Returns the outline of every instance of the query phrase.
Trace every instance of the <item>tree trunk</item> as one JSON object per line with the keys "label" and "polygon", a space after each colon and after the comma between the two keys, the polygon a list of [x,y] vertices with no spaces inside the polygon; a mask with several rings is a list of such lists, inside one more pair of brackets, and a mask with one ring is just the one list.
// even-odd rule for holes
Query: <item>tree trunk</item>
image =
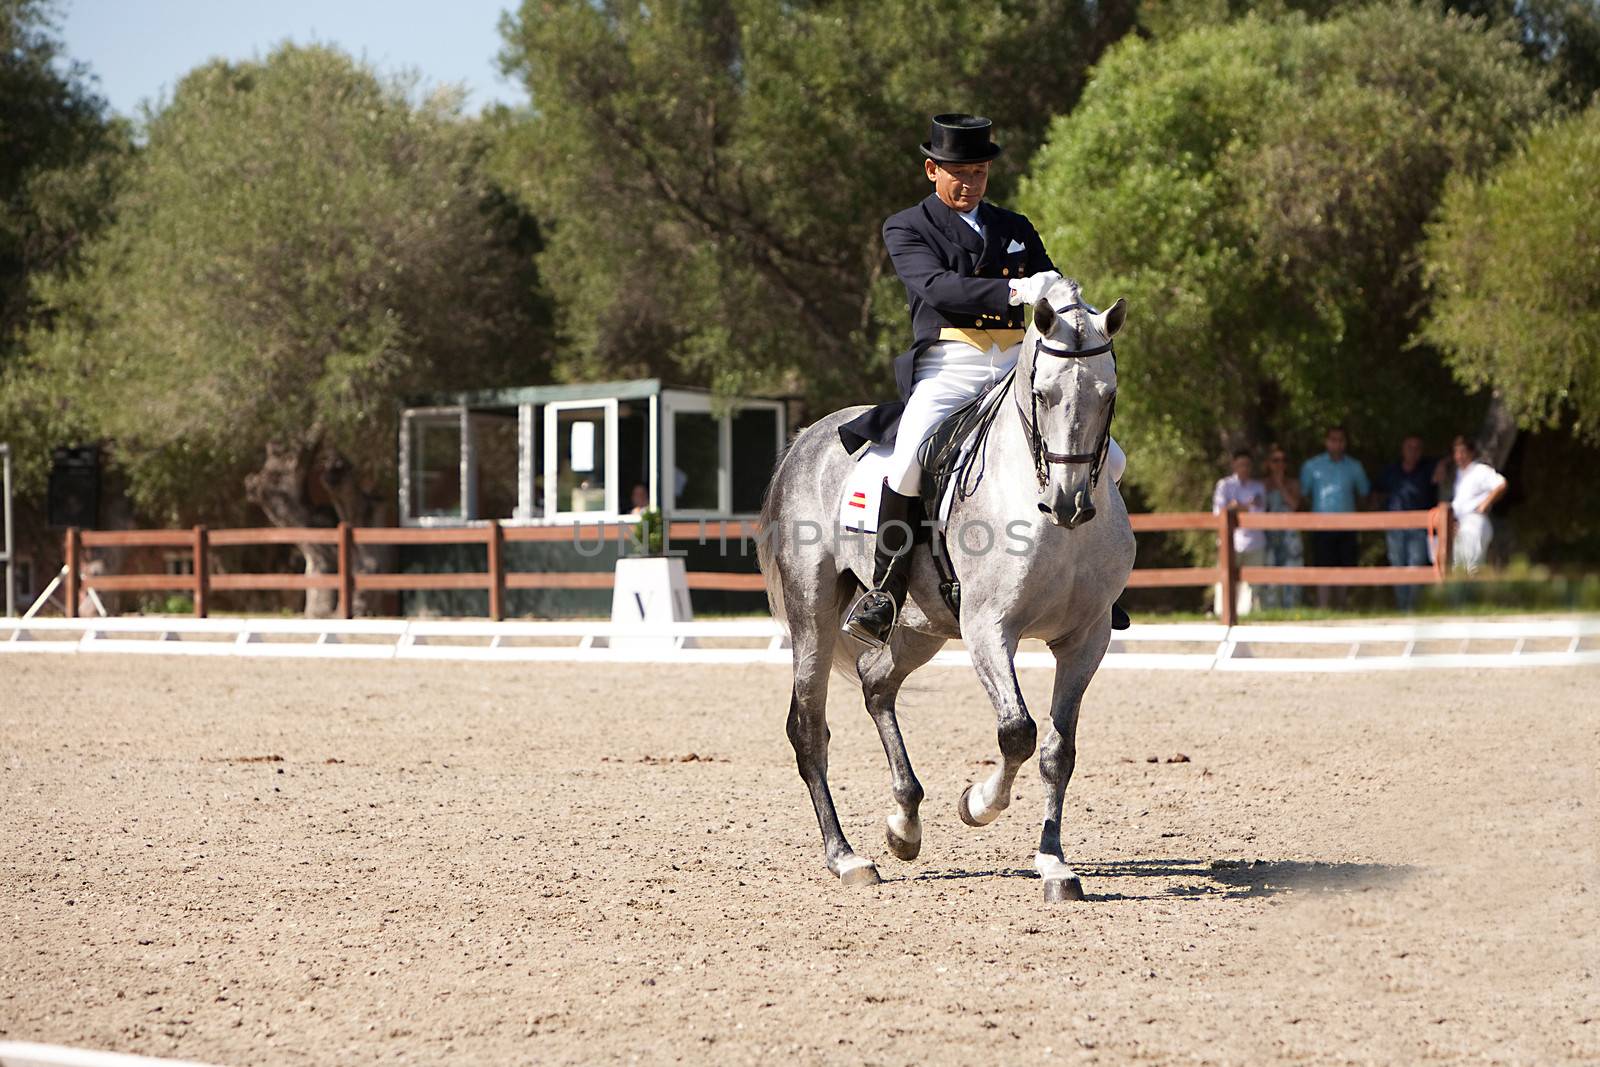
{"label": "tree trunk", "polygon": [[[379,501],[363,488],[357,469],[338,448],[328,444],[322,451],[318,467],[319,479],[329,494],[339,518],[353,528],[378,525]],[[377,546],[363,545],[356,548],[355,563],[358,573],[378,573],[393,569],[395,546]],[[366,592],[357,592],[354,599],[353,615],[362,616],[373,613],[373,595]]]}
{"label": "tree trunk", "polygon": [[1516,419],[1504,404],[1498,390],[1493,392],[1478,435],[1479,458],[1496,469],[1503,471],[1519,433]]}
{"label": "tree trunk", "polygon": [[[267,446],[265,459],[260,470],[245,478],[246,498],[261,509],[273,525],[280,527],[307,527],[312,525],[312,511],[307,498],[306,480],[320,445],[321,434],[317,433],[293,445],[271,442]],[[310,576],[337,573],[337,549],[333,546],[301,543],[298,547],[305,561],[305,573]],[[337,591],[325,589],[307,590],[305,598],[305,614],[309,617],[330,617],[337,608]]]}

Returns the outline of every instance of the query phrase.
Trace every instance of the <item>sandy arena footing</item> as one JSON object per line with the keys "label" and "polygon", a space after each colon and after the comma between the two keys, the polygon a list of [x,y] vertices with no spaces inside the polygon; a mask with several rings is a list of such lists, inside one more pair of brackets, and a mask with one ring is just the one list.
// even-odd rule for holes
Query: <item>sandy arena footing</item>
{"label": "sandy arena footing", "polygon": [[[933,669],[914,677],[900,716],[926,797],[921,858],[895,861],[880,838],[889,803],[884,757],[856,691],[833,681],[831,782],[848,835],[880,864],[882,886],[847,891],[825,872],[813,816],[784,734],[789,672],[770,666],[598,668],[579,664],[318,663],[39,656],[7,659],[0,709],[0,1037],[235,1065],[640,1062],[952,1063],[1044,1057],[1073,1063],[1594,1063],[1600,1056],[1600,669],[1297,676],[1103,673],[1087,695],[1063,841],[1089,899],[1046,906],[1031,867],[1043,797],[1032,763],[1008,812],[982,830],[960,824],[955,799],[996,757],[993,716],[971,672]],[[1022,682],[1037,716],[1045,709],[1050,673],[1026,671]]]}

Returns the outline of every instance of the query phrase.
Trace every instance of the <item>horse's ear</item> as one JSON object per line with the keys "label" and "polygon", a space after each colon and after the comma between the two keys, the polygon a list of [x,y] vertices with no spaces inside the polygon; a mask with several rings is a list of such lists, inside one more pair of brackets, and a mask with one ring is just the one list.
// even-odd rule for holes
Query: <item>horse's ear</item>
{"label": "horse's ear", "polygon": [[1048,302],[1042,298],[1034,305],[1034,324],[1040,335],[1049,335],[1056,319],[1056,313]]}
{"label": "horse's ear", "polygon": [[1103,333],[1109,339],[1121,331],[1126,319],[1126,300],[1119,297],[1115,303],[1104,312],[1104,320]]}

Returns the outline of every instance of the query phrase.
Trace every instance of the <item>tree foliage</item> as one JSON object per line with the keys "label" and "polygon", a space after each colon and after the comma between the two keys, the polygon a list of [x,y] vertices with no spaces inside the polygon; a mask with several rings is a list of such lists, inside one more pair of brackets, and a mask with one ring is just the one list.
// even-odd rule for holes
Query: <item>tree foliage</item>
{"label": "tree foliage", "polygon": [[1505,23],[1521,45],[1526,56],[1547,66],[1552,74],[1552,87],[1558,99],[1566,103],[1581,106],[1589,101],[1600,88],[1600,0],[1456,0],[1448,6],[1468,14],[1481,15]]}
{"label": "tree foliage", "polygon": [[[1515,40],[1527,58],[1544,66],[1551,74],[1550,88],[1558,101],[1581,106],[1600,88],[1600,0],[1430,0],[1435,10],[1484,19]],[[1295,11],[1319,19],[1351,6],[1338,0],[1141,0],[1138,11],[1139,28],[1152,37],[1165,37],[1251,15],[1273,19]],[[1414,0],[1391,0],[1405,4]]]}
{"label": "tree foliage", "polygon": [[383,488],[392,477],[397,401],[407,391],[492,384],[534,373],[543,357],[525,222],[483,173],[486,138],[448,93],[413,107],[405,84],[384,81],[332,48],[282,46],[261,62],[211,63],[188,74],[145,129],[146,142],[118,201],[116,222],[88,252],[82,276],[59,285],[51,294],[67,320],[48,336],[37,336],[28,370],[13,391],[43,407],[67,397],[78,417],[109,442],[136,500],[153,519],[236,514],[244,478],[270,454],[287,464],[278,500],[261,484],[251,494],[274,520],[304,521],[304,474],[313,461],[340,475],[342,487]]}
{"label": "tree foliage", "polygon": [[884,217],[927,194],[917,149],[930,114],[961,109],[991,115],[1007,152],[996,167],[994,189],[1001,197],[1027,161],[1050,115],[1072,107],[1087,67],[1132,24],[1132,0],[1011,0],[979,7],[956,0],[788,2],[784,0],[528,0],[504,22],[506,70],[525,81],[533,111],[511,125],[501,169],[550,229],[542,274],[559,302],[570,376],[656,373],[731,390],[778,387],[832,400],[889,391],[888,359],[908,342],[903,295],[883,253],[879,232]]}
{"label": "tree foliage", "polygon": [[46,0],[0,0],[0,369],[15,352],[28,328],[48,321],[37,290],[43,277],[71,270],[85,241],[104,226],[118,168],[128,148],[127,129],[108,117],[105,101],[94,92],[87,70],[63,56]]}
{"label": "tree foliage", "polygon": [[1366,8],[1315,23],[1294,15],[1270,21],[1253,16],[1152,41],[1127,39],[1105,56],[1076,111],[1057,119],[1021,195],[1059,265],[1081,277],[1092,300],[1129,296],[1131,327],[1120,344],[1123,429],[1138,457],[1129,474],[1157,507],[1193,508],[1229,448],[1278,440],[1302,455],[1317,449],[1326,423],[1347,422],[1360,449],[1412,429],[1437,436],[1462,423],[1470,408],[1433,351],[1409,346],[1421,297],[1415,250],[1449,172],[1474,172],[1506,151],[1521,128],[1547,108],[1546,80],[1521,57],[1516,41],[1478,21],[1402,5]]}
{"label": "tree foliage", "polygon": [[1525,428],[1550,428],[1566,423],[1579,438],[1600,443],[1600,223],[1595,185],[1600,174],[1600,105],[1582,113],[1537,131],[1515,155],[1481,177],[1457,176],[1447,186],[1437,222],[1430,227],[1425,252],[1433,299],[1420,336],[1442,350],[1461,380],[1474,389],[1494,389]]}

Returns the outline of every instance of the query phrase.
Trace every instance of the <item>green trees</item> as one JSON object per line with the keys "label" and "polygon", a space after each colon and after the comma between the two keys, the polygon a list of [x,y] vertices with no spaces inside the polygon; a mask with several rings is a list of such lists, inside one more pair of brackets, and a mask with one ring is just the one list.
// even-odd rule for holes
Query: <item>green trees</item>
{"label": "green trees", "polygon": [[[1475,426],[1491,393],[1527,427],[1570,426],[1586,441],[1600,440],[1592,176],[1598,170],[1596,116],[1541,127],[1600,83],[1600,8],[1588,0],[1479,0],[1350,8],[1323,0],[867,0],[525,0],[503,23],[503,67],[529,87],[534,106],[468,120],[448,95],[421,102],[330,48],[282,48],[261,62],[207,65],[187,75],[133,143],[51,36],[47,0],[0,0],[0,418],[33,485],[53,445],[105,440],[146,522],[255,520],[251,504],[282,525],[309,522],[313,490],[355,523],[392,495],[395,406],[406,394],[555,377],[615,378],[652,373],[729,390],[803,393],[813,413],[889,394],[888,360],[908,342],[902,291],[880,246],[881,220],[927,193],[915,148],[930,113],[957,108],[991,114],[1005,148],[990,185],[994,199],[1032,215],[1061,268],[1084,280],[1090,299],[1131,298],[1118,432],[1137,456],[1130,475],[1154,507],[1196,507],[1228,448],[1278,439],[1299,455],[1315,450],[1327,421],[1348,422],[1360,452],[1387,451],[1409,429],[1437,438]],[[1542,131],[1496,169],[1532,126]]]}
{"label": "green trees", "polygon": [[527,0],[505,24],[504,68],[526,82],[533,113],[511,127],[500,170],[548,226],[549,244],[540,260],[567,338],[565,373],[622,377],[650,371],[727,388],[777,387],[807,394],[818,404],[854,401],[889,392],[888,359],[908,342],[902,292],[890,270],[878,234],[884,217],[927,194],[915,145],[925,138],[927,115],[953,109],[991,114],[1008,152],[996,167],[995,191],[1001,198],[1027,161],[1049,115],[1071,107],[1088,65],[1132,24],[1132,0],[1005,2],[979,9],[955,0],[790,3],[777,0],[673,0],[596,4],[581,0]]}
{"label": "green trees", "polygon": [[1151,42],[1129,38],[1105,56],[1076,111],[1057,119],[1023,189],[1022,204],[1040,226],[1057,264],[1081,277],[1092,300],[1128,296],[1132,328],[1122,343],[1123,433],[1140,458],[1129,474],[1157,507],[1193,508],[1229,448],[1277,439],[1301,454],[1316,450],[1324,424],[1349,423],[1358,446],[1414,429],[1435,436],[1478,417],[1433,351],[1411,345],[1423,296],[1415,256],[1447,174],[1475,172],[1507,150],[1527,123],[1547,109],[1547,80],[1520,57],[1517,42],[1472,20],[1401,6],[1363,8],[1318,24],[1293,16],[1273,21],[1252,17]]}
{"label": "green trees", "polygon": [[37,288],[44,277],[70,271],[86,242],[106,223],[115,173],[128,147],[127,130],[107,116],[105,103],[93,92],[83,68],[65,59],[49,20],[49,6],[42,0],[0,0],[0,371],[17,352],[28,329],[48,322]]}
{"label": "green trees", "polygon": [[394,414],[399,396],[413,390],[497,383],[508,373],[534,374],[544,354],[523,221],[483,174],[486,138],[446,95],[412,107],[403,84],[387,84],[336,50],[284,46],[261,62],[206,65],[182,79],[170,104],[149,120],[146,145],[129,172],[112,229],[86,254],[84,271],[51,294],[67,318],[35,348],[24,389],[41,381],[98,436],[109,440],[141,510],[158,521],[237,512],[241,487],[275,524],[309,523],[309,476],[317,470],[341,517],[360,524],[393,474]]}
{"label": "green trees", "polygon": [[[44,425],[44,436],[102,439],[146,522],[240,521],[252,503],[275,525],[312,526],[314,482],[342,519],[358,525],[379,521],[393,493],[397,406],[405,393],[484,386],[538,375],[547,359],[545,330],[532,267],[534,227],[486,177],[487,138],[480,123],[463,118],[449,92],[413,107],[406,84],[385,82],[343,54],[328,48],[283,46],[260,62],[207,64],[184,77],[170,102],[148,121],[145,145],[127,170],[109,229],[83,253],[82,269],[43,291],[55,314],[53,330],[35,332],[3,385],[8,423]],[[309,572],[329,569],[327,549],[302,545]],[[326,607],[314,593],[307,610]]]}
{"label": "green trees", "polygon": [[1600,170],[1600,108],[1591,107],[1580,115],[1541,129],[1510,159],[1478,178],[1461,174],[1448,184],[1436,224],[1430,227],[1425,252],[1434,299],[1420,335],[1443,351],[1450,366],[1473,389],[1494,389],[1523,428],[1567,426],[1580,438],[1600,443],[1600,202],[1595,189]]}

